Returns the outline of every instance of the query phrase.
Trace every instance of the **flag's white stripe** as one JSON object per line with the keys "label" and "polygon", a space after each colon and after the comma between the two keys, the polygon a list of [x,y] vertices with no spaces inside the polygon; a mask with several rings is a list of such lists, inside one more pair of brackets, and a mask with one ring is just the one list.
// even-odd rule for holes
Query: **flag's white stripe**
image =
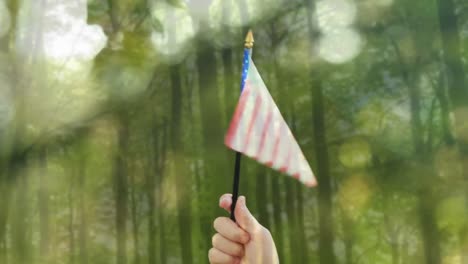
{"label": "flag's white stripe", "polygon": [[273,161],[273,150],[275,142],[276,137],[275,136],[276,131],[279,129],[279,125],[277,123],[275,127],[275,123],[274,121],[275,117],[275,112],[271,110],[269,110],[269,114],[271,114],[269,125],[265,128],[267,129],[265,135],[263,149],[259,156],[259,161],[265,164],[269,163]]}
{"label": "flag's white stripe", "polygon": [[[255,96],[256,92],[254,90],[250,90],[249,93],[246,93],[247,96],[245,105],[244,110],[240,117],[239,123],[234,138],[233,143],[231,147],[237,151],[242,152],[245,147],[245,139],[247,136],[248,131],[248,127],[250,122],[254,107]],[[244,89],[252,89],[249,86]]]}
{"label": "flag's white stripe", "polygon": [[263,131],[267,117],[268,111],[268,106],[266,101],[262,99],[263,98],[259,96],[260,101],[255,102],[261,104],[256,107],[259,107],[258,110],[250,135],[249,144],[246,149],[246,155],[250,156],[251,157],[257,158],[258,150],[259,149]]}
{"label": "flag's white stripe", "polygon": [[274,121],[280,126],[279,133],[277,136],[279,139],[279,143],[277,152],[275,157],[273,163],[272,167],[278,170],[281,168],[284,163],[288,153],[287,154],[288,148],[288,142],[286,139],[287,131],[287,127],[285,123],[280,121],[283,119],[279,119]]}
{"label": "flag's white stripe", "polygon": [[[292,175],[293,176],[299,173],[298,159],[299,155],[299,151],[300,151],[297,144],[293,144],[292,147],[293,147],[292,152],[292,159],[290,165],[290,166],[288,169],[288,174]],[[293,140],[292,142],[294,142]]]}

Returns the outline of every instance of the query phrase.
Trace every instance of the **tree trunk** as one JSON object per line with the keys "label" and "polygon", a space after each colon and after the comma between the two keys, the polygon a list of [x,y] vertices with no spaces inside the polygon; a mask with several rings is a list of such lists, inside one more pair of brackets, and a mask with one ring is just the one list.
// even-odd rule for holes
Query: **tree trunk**
{"label": "tree trunk", "polygon": [[273,217],[274,229],[273,236],[276,243],[280,263],[285,263],[284,252],[284,238],[282,218],[281,216],[283,208],[282,204],[282,200],[280,186],[280,179],[277,175],[273,175],[270,179],[272,188],[271,195],[272,193],[273,211]]}
{"label": "tree trunk", "polygon": [[256,191],[256,199],[259,218],[258,219],[259,221],[265,228],[270,229],[271,227],[269,214],[267,209],[268,201],[267,196],[268,198],[267,178],[272,176],[267,174],[266,168],[264,166],[260,166],[257,171],[256,180],[256,189],[261,191]]}
{"label": "tree trunk", "polygon": [[[202,183],[203,188],[202,193],[207,192],[206,203],[200,207],[200,219],[202,227],[202,233],[205,234],[205,241],[204,245],[206,250],[211,247],[211,238],[208,234],[212,234],[212,221],[219,214],[217,202],[220,195],[231,186],[232,177],[230,173],[226,173],[227,163],[226,161],[227,149],[222,146],[223,138],[222,113],[217,84],[217,65],[215,55],[210,44],[212,40],[207,36],[201,36],[198,46],[201,50],[196,60],[200,93],[201,118],[203,130],[203,144],[205,147],[203,154],[204,158],[205,176]],[[244,178],[241,182],[245,182],[248,178]]]}
{"label": "tree trunk", "polygon": [[172,175],[176,180],[175,189],[176,187],[176,199],[178,215],[179,235],[181,246],[182,262],[189,264],[193,262],[191,217],[192,211],[191,204],[192,200],[191,195],[191,176],[186,169],[185,150],[183,149],[182,132],[182,118],[181,114],[182,104],[182,89],[180,67],[179,65],[170,66],[170,73],[172,97],[172,110],[171,131],[172,165],[171,167]]}
{"label": "tree trunk", "polygon": [[[466,84],[464,64],[462,60],[460,32],[459,27],[455,4],[454,0],[438,0],[438,11],[443,53],[443,57],[445,65],[445,73],[447,81],[449,95],[451,103],[451,109],[454,114],[455,120],[455,127],[462,128],[466,125],[466,121],[463,115],[468,111],[468,90]],[[465,183],[462,187],[466,193],[468,177],[468,141],[458,138],[457,143],[462,161],[463,165],[463,176]],[[468,247],[467,243],[461,243],[462,261],[463,264],[468,264]],[[462,229],[461,237],[468,237],[468,223]],[[468,194],[464,202],[468,204]]]}
{"label": "tree trunk", "polygon": [[466,89],[466,84],[465,73],[462,60],[460,34],[457,15],[455,13],[455,6],[453,0],[437,0],[438,6],[439,21],[442,40],[443,56],[446,67],[446,72],[449,90],[449,93],[453,108],[464,107],[468,106],[468,89]]}
{"label": "tree trunk", "polygon": [[25,155],[21,157],[15,157],[21,160],[13,160],[13,168],[10,170],[16,183],[15,190],[15,206],[13,210],[11,225],[11,230],[12,234],[11,238],[12,256],[13,263],[30,263],[30,240],[28,240],[28,235],[27,231],[31,225],[28,222],[29,203],[28,198],[28,179],[26,173],[26,168],[27,164]]}
{"label": "tree trunk", "polygon": [[[158,129],[153,128],[151,132],[152,136],[151,137],[153,142],[152,151],[153,155],[148,155],[148,163],[150,168],[145,172],[146,180],[146,195],[148,202],[148,225],[147,223],[148,231],[148,246],[147,250],[148,258],[148,264],[157,264],[156,258],[157,254],[156,241],[156,221],[155,216],[156,210],[156,198],[155,194],[156,188],[156,177],[158,177],[158,172],[156,159],[159,158],[159,140],[157,137]],[[153,125],[154,127],[157,125]]]}
{"label": "tree trunk", "polygon": [[[299,231],[298,234],[298,246],[299,254],[301,255],[302,263],[309,263],[308,248],[308,242],[306,237],[307,231],[305,226],[304,217],[304,198],[303,191],[304,187],[302,183],[296,182],[296,187],[297,193],[296,191],[297,211],[297,227]],[[312,219],[313,222],[316,219]]]}
{"label": "tree trunk", "polygon": [[134,177],[135,177],[133,173],[129,173],[130,183],[130,192],[131,208],[132,230],[133,239],[134,245],[134,264],[138,264],[140,263],[139,246],[139,222],[137,212],[138,214],[137,202],[138,204],[136,190],[135,192],[136,185]]}
{"label": "tree trunk", "polygon": [[78,199],[79,223],[78,237],[79,257],[79,264],[88,264],[87,238],[87,234],[88,232],[87,223],[86,188],[86,176],[85,172],[86,170],[85,165],[85,161],[83,156],[79,156],[79,162],[77,170],[78,175]]}
{"label": "tree trunk", "polygon": [[47,263],[49,247],[49,197],[47,177],[47,153],[46,149],[42,149],[39,154],[39,160],[41,169],[39,177],[38,206],[39,210],[40,242],[40,258],[43,263]]}
{"label": "tree trunk", "polygon": [[[317,158],[317,176],[319,184],[318,188],[319,208],[319,227],[320,231],[319,238],[319,255],[321,263],[334,264],[335,260],[333,245],[334,238],[333,235],[333,223],[332,194],[331,181],[329,173],[328,148],[326,139],[325,124],[323,98],[322,84],[319,80],[312,81],[313,118],[314,134],[315,150],[315,154]],[[317,76],[317,72],[312,72],[310,76]]]}
{"label": "tree trunk", "polygon": [[126,238],[127,230],[126,226],[127,218],[127,195],[128,189],[126,156],[128,152],[129,142],[129,135],[128,120],[124,117],[118,117],[117,128],[117,134],[118,148],[115,159],[114,170],[114,187],[115,195],[116,225],[116,231],[117,237],[116,241],[117,253],[117,264],[127,264]]}
{"label": "tree trunk", "polygon": [[[317,79],[320,73],[312,68],[310,76],[314,76],[311,85],[311,92],[313,108],[312,110],[313,116],[315,155],[317,158],[317,168],[316,172],[318,183],[318,196],[319,228],[320,232],[319,237],[319,257],[321,263],[334,264],[335,260],[333,245],[334,240],[333,221],[332,192],[329,168],[328,147],[326,143],[325,118],[325,109],[323,101],[323,89],[321,81]],[[309,35],[311,42],[315,42],[317,33],[315,24],[313,23],[312,14],[315,8],[315,4],[313,0],[305,0],[308,8],[307,13],[308,21]]]}
{"label": "tree trunk", "polygon": [[70,264],[74,264],[75,262],[75,242],[74,221],[74,198],[73,191],[75,187],[75,183],[76,177],[73,177],[76,175],[71,174],[70,177],[70,183],[68,191],[67,199],[69,212],[68,225],[69,247],[69,262]]}
{"label": "tree trunk", "polygon": [[[148,264],[157,264],[156,258],[157,254],[156,241],[156,221],[155,216],[156,210],[155,191],[156,187],[155,182],[155,178],[158,174],[155,173],[155,165],[152,165],[153,172],[147,171],[146,174],[147,179],[146,180],[147,189],[146,193],[148,202],[148,226],[147,224],[148,230]],[[150,160],[155,160],[156,157],[150,155]],[[150,164],[154,163],[154,161],[150,161]],[[158,192],[162,190],[159,189]],[[153,151],[156,153],[156,150]]]}

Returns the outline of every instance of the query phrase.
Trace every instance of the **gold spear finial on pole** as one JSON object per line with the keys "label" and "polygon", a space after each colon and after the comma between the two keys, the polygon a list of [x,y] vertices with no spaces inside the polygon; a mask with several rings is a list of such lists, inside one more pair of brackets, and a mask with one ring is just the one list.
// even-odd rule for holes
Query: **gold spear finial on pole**
{"label": "gold spear finial on pole", "polygon": [[245,48],[252,49],[254,45],[254,39],[252,30],[249,30],[246,37],[245,42]]}

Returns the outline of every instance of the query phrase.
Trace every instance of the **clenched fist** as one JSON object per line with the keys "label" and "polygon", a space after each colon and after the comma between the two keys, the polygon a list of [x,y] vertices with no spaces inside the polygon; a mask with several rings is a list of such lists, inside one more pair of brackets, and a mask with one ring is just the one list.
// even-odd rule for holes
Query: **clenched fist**
{"label": "clenched fist", "polygon": [[[226,217],[217,217],[214,222],[214,227],[217,232],[212,239],[213,248],[209,250],[209,260],[211,264],[275,264],[279,263],[276,247],[269,231],[261,225],[257,221],[247,208],[245,196],[240,196],[237,202],[235,210],[235,216],[237,223]],[[219,205],[229,212],[232,202],[232,198],[231,194],[225,194],[220,198]]]}

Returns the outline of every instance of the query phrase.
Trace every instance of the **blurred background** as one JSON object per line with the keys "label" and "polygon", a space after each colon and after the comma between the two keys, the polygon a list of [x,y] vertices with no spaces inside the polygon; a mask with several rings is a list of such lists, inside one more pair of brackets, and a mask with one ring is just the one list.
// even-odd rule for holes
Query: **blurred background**
{"label": "blurred background", "polygon": [[261,223],[272,231],[282,263],[409,264],[468,264],[468,90],[466,64],[468,57],[468,2],[459,0],[49,0],[0,0],[0,264],[38,263],[101,264],[207,263],[215,217],[227,214],[217,207],[219,195],[231,191],[235,154],[224,146],[223,139],[238,98],[244,38],[248,28],[253,29],[255,37],[253,59],[318,178],[319,187],[312,189],[243,157],[240,191]]}

